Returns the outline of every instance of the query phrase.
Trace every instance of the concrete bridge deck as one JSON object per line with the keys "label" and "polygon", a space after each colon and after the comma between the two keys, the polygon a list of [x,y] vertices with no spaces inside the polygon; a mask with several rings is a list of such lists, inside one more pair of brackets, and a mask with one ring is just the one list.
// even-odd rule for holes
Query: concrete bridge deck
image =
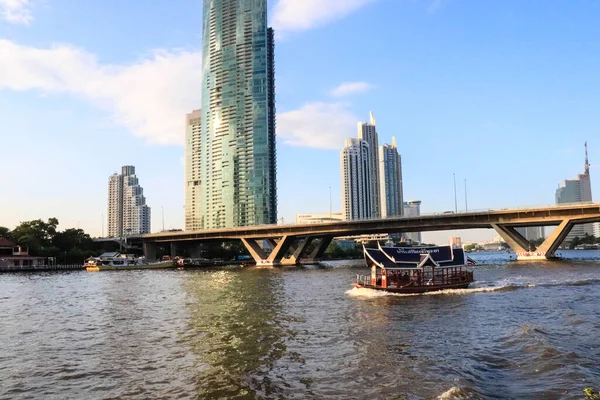
{"label": "concrete bridge deck", "polygon": [[[464,213],[447,213],[414,217],[399,217],[380,219],[297,225],[269,225],[200,231],[166,232],[131,237],[127,239],[129,243],[146,245],[160,243],[199,242],[213,240],[241,240],[259,264],[294,263],[302,257],[307,246],[312,240],[319,240],[320,244],[309,259],[319,258],[333,238],[365,234],[440,231],[449,230],[487,228],[496,230],[517,254],[520,259],[544,258],[552,258],[555,251],[575,224],[596,222],[600,222],[600,203],[578,203],[566,205],[528,208],[492,210]],[[554,226],[559,227],[537,250],[513,228],[531,226]],[[271,240],[275,248],[268,257],[255,242],[256,240]],[[296,244],[294,255],[285,262],[284,254],[288,252],[293,241],[297,243],[299,238],[306,243]]]}

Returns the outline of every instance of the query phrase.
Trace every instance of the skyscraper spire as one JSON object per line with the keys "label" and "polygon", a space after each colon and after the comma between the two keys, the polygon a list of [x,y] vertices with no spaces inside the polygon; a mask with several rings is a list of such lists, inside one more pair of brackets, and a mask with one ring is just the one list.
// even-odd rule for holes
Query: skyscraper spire
{"label": "skyscraper spire", "polygon": [[392,140],[392,147],[396,148],[397,147],[395,138],[393,135]]}
{"label": "skyscraper spire", "polygon": [[372,125],[376,125],[376,121],[375,119],[372,111],[370,111],[370,124]]}
{"label": "skyscraper spire", "polygon": [[585,143],[585,158],[584,173],[585,175],[589,175],[590,171],[590,167],[588,157],[587,140]]}

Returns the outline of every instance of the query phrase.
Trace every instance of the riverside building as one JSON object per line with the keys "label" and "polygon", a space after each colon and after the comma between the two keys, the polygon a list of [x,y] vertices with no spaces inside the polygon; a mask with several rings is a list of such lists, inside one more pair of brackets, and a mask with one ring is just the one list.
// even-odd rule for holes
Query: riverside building
{"label": "riverside building", "polygon": [[340,164],[342,184],[342,205],[344,216],[346,220],[358,220],[376,218],[373,212],[374,211],[372,191],[374,187],[372,184],[374,178],[372,176],[376,171],[371,168],[370,159],[371,150],[369,145],[365,140],[350,138],[345,140],[345,144],[340,154]]}
{"label": "riverside building", "polygon": [[[587,141],[585,144],[585,156],[584,173],[578,175],[577,179],[566,180],[561,183],[555,193],[556,200],[556,204],[563,204],[587,202],[592,202],[592,198],[590,174],[590,167],[588,158]],[[564,244],[566,245],[570,244],[575,237],[584,237],[586,234],[593,235],[593,224],[578,224],[573,227],[571,231],[564,240]]]}
{"label": "riverside building", "polygon": [[202,109],[188,116],[186,148],[186,197],[185,201],[186,229],[213,229],[277,223],[275,123],[274,48],[274,31],[267,27],[267,0],[213,0],[203,2],[203,66]]}
{"label": "riverside building", "polygon": [[365,183],[370,186],[369,191],[370,199],[369,203],[371,208],[370,214],[372,218],[377,218],[381,216],[380,178],[379,167],[378,138],[378,134],[376,128],[376,121],[371,111],[370,114],[370,120],[368,123],[364,122],[358,122],[358,138],[365,141],[369,146],[367,158],[367,162],[368,168],[371,172],[367,182]]}
{"label": "riverside building", "polygon": [[380,189],[381,200],[380,205],[382,218],[400,216],[404,215],[403,207],[404,203],[403,196],[402,167],[401,157],[397,149],[395,138],[393,136],[392,141],[392,145],[384,145],[379,148],[379,158],[380,166],[379,170],[380,178],[379,178],[381,190]]}
{"label": "riverside building", "polygon": [[[404,217],[416,217],[420,216],[420,212],[421,200],[417,200],[404,203]],[[421,232],[407,232],[403,235],[405,235],[406,239],[416,243],[422,243],[422,236]]]}
{"label": "riverside building", "polygon": [[139,185],[139,181],[136,175],[134,166],[123,166],[121,174],[114,174],[109,177],[108,229],[108,237],[125,237],[131,235],[150,233],[151,229],[151,225],[150,221],[151,213],[150,207],[146,206],[146,200],[143,194],[143,188]]}

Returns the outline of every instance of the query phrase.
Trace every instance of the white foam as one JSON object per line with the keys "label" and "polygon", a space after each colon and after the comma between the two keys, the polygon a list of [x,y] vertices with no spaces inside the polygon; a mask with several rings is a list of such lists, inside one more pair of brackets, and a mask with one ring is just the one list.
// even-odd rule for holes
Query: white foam
{"label": "white foam", "polygon": [[467,399],[469,398],[460,388],[456,387],[452,387],[452,388],[445,392],[439,396],[438,395],[438,400],[454,400]]}
{"label": "white foam", "polygon": [[479,293],[483,293],[500,291],[506,289],[508,286],[500,286],[496,287],[485,287],[461,289],[449,289],[424,293],[408,294],[395,293],[365,288],[353,288],[347,291],[346,294],[353,297],[373,298],[389,296],[406,297],[426,295],[465,295]]}

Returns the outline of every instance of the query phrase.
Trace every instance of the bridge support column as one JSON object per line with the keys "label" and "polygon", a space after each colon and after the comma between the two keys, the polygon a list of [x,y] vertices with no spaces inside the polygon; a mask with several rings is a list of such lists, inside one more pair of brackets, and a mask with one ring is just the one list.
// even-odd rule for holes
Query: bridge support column
{"label": "bridge support column", "polygon": [[177,244],[175,243],[170,243],[170,255],[172,258],[176,256],[177,256]]}
{"label": "bridge support column", "polygon": [[151,262],[157,260],[157,247],[155,243],[148,242],[144,242],[146,243],[143,243],[143,250],[144,256],[146,260]]}
{"label": "bridge support column", "polygon": [[292,255],[288,258],[282,260],[281,263],[283,265],[294,265],[298,264],[300,259],[302,258],[311,242],[314,240],[311,236],[306,238],[300,239],[297,247]]}
{"label": "bridge support column", "polygon": [[291,236],[285,236],[279,240],[276,245],[273,249],[267,260],[267,265],[279,265],[289,249],[295,238]]}
{"label": "bridge support column", "polygon": [[517,255],[517,260],[522,261],[543,260],[555,258],[555,252],[574,226],[574,222],[569,219],[564,219],[561,223],[543,243],[537,248],[529,243],[524,237],[517,232],[514,228],[496,224],[492,224],[492,226]]}
{"label": "bridge support column", "polygon": [[241,241],[255,261],[257,265],[265,265],[267,258],[267,256],[263,249],[259,246],[255,239],[249,239],[241,238]]}
{"label": "bridge support column", "polygon": [[323,236],[312,252],[309,256],[305,261],[305,263],[317,263],[322,256],[333,239],[333,236]]}
{"label": "bridge support column", "polygon": [[517,255],[529,252],[534,249],[527,239],[524,237],[512,227],[496,224],[492,224],[493,229],[497,232],[500,236],[511,248]]}

